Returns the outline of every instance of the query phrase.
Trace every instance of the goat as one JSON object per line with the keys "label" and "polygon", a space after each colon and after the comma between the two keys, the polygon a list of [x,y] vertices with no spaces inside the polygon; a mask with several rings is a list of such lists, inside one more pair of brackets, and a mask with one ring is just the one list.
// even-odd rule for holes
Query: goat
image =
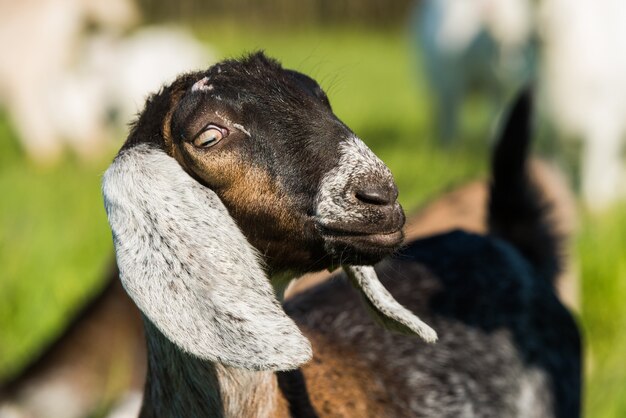
{"label": "goat", "polygon": [[416,6],[411,23],[411,32],[420,50],[425,75],[433,95],[438,132],[441,140],[447,142],[457,139],[461,108],[464,101],[472,89],[478,89],[489,97],[493,110],[498,109],[503,105],[505,97],[533,78],[535,47],[533,40],[531,6],[529,0],[425,0]]}
{"label": "goat", "polygon": [[423,53],[425,74],[433,93],[440,137],[449,141],[456,137],[461,102],[472,84],[482,84],[497,104],[510,88],[538,77],[546,119],[562,137],[581,139],[580,174],[581,193],[587,206],[596,211],[605,209],[615,201],[626,197],[626,189],[623,185],[626,173],[623,155],[626,113],[626,60],[619,52],[626,48],[623,24],[626,8],[621,0],[606,1],[601,8],[585,1],[555,0],[533,4],[527,0],[480,0],[476,1],[450,0],[426,0],[416,11],[411,27]]}
{"label": "goat", "polygon": [[[73,54],[87,25],[91,24],[116,33],[122,32],[135,24],[140,16],[133,0],[115,0],[107,4],[97,0],[28,0],[19,2],[0,2],[0,12],[3,17],[3,23],[0,27],[0,46],[3,58],[0,62],[0,94],[28,155],[40,163],[57,160],[62,152],[62,146],[50,109],[57,105],[57,101],[53,101],[51,85],[56,84],[74,59]],[[83,92],[82,97],[89,96],[89,92]],[[71,122],[81,124],[79,119]],[[85,141],[94,140],[86,137]]]}
{"label": "goat", "polygon": [[[3,59],[0,63],[0,98],[6,105],[23,147],[29,157],[40,163],[54,163],[60,158],[66,143],[82,158],[92,158],[98,155],[137,112],[148,94],[183,71],[192,68],[202,68],[213,61],[213,54],[191,34],[179,28],[156,26],[137,30],[128,36],[120,36],[120,32],[128,29],[139,17],[134,2],[130,0],[116,0],[104,7],[102,2],[95,0],[53,0],[35,1],[29,0],[20,3],[6,2],[0,3],[0,11],[6,19],[0,30]],[[104,29],[85,35],[84,27],[89,23],[101,25]]]}
{"label": "goat", "polygon": [[[558,242],[545,218],[546,214],[524,172],[530,105],[526,97],[515,107],[494,158],[494,177],[490,200],[490,231],[499,237],[480,236],[458,231],[416,241],[398,251],[404,219],[390,171],[332,112],[327,96],[315,81],[257,53],[241,60],[226,60],[202,72],[183,75],[149,100],[103,180],[103,193],[122,283],[144,317],[148,352],[148,369],[141,416],[377,416],[576,416],[580,410],[580,341],[575,321],[555,296],[552,282],[558,269]],[[350,280],[336,279],[298,295],[281,308],[278,301],[287,282],[298,274],[344,264]],[[434,341],[431,329],[399,305],[381,287],[377,274],[399,300],[439,330],[439,343],[429,344],[414,335],[386,332],[367,316],[350,284],[360,290],[369,312],[386,325]],[[365,266],[396,252],[374,269]]]}
{"label": "goat", "polygon": [[540,23],[542,39],[542,84],[548,118],[563,136],[572,137],[582,140],[582,153],[580,161],[582,195],[588,207],[597,211],[603,210],[616,201],[626,197],[625,179],[626,171],[623,152],[626,134],[626,59],[622,52],[626,47],[626,34],[623,23],[626,13],[626,4],[619,0],[606,1],[599,7],[584,1],[554,0],[540,3]]}

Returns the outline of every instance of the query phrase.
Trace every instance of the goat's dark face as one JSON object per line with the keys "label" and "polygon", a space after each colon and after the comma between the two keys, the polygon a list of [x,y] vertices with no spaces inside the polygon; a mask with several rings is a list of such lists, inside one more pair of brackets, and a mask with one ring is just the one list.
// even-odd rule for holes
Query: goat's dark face
{"label": "goat's dark face", "polygon": [[260,53],[243,60],[221,62],[203,73],[188,75],[172,99],[177,102],[166,119],[163,129],[166,150],[196,179],[216,192],[251,243],[265,256],[266,262],[273,271],[285,269],[310,270],[325,268],[341,263],[354,264],[372,263],[396,249],[402,240],[403,212],[396,200],[397,190],[389,169],[333,114],[326,95],[315,81],[305,75],[287,70]]}

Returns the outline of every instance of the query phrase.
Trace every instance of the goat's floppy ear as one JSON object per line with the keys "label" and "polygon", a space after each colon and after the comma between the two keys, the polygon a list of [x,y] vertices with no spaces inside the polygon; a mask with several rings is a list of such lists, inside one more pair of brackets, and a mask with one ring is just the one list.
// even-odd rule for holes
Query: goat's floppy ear
{"label": "goat's floppy ear", "polygon": [[293,369],[309,360],[312,355],[310,344],[281,307],[253,249],[239,229],[216,194],[190,177],[175,160],[160,150],[141,145],[121,152],[104,175],[103,192],[106,210],[112,231],[121,280],[126,290],[142,312],[164,335],[181,349],[198,357],[232,366],[256,370],[280,370]]}
{"label": "goat's floppy ear", "polygon": [[417,335],[428,342],[435,342],[437,339],[437,334],[432,328],[422,321],[415,315],[398,303],[380,282],[373,267],[369,266],[343,266],[354,287],[359,290],[374,318],[387,328],[406,334],[413,334]]}

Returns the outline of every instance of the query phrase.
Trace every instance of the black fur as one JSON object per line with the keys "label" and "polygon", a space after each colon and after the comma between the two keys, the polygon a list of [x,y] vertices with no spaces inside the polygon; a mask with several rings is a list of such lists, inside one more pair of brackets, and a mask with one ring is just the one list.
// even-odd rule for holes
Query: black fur
{"label": "black fur", "polygon": [[[416,338],[383,331],[367,314],[345,278],[332,280],[287,302],[286,309],[304,328],[320,328],[335,344],[348,349],[374,373],[388,391],[397,417],[458,417],[470,410],[480,417],[538,416],[568,418],[580,416],[581,388],[581,363],[580,340],[576,323],[549,286],[514,248],[499,239],[456,231],[412,242],[393,258],[376,267],[383,283],[400,303],[418,315],[437,330],[440,340],[431,346]],[[524,405],[518,405],[526,387],[534,397]]]}
{"label": "black fur", "polygon": [[527,167],[527,156],[529,152],[531,136],[532,95],[529,89],[520,94],[511,110],[495,148],[492,159],[492,176],[488,214],[489,234],[500,237],[518,249],[537,271],[540,275],[550,282],[554,281],[560,270],[560,252],[561,240],[557,235],[549,220],[550,208],[543,200],[537,189],[529,178]]}
{"label": "black fur", "polygon": [[305,378],[300,369],[295,369],[297,370],[276,372],[276,375],[280,391],[287,401],[289,405],[289,412],[292,418],[318,418],[318,415],[313,406],[309,398]]}

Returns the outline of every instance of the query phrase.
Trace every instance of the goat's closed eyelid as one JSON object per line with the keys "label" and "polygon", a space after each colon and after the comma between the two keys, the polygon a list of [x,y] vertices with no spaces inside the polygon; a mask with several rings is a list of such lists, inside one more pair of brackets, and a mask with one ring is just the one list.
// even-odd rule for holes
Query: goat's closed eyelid
{"label": "goat's closed eyelid", "polygon": [[218,126],[213,124],[208,124],[196,135],[194,137],[191,141],[195,147],[200,148],[208,148],[216,144],[223,139],[228,136],[229,133],[227,129]]}

